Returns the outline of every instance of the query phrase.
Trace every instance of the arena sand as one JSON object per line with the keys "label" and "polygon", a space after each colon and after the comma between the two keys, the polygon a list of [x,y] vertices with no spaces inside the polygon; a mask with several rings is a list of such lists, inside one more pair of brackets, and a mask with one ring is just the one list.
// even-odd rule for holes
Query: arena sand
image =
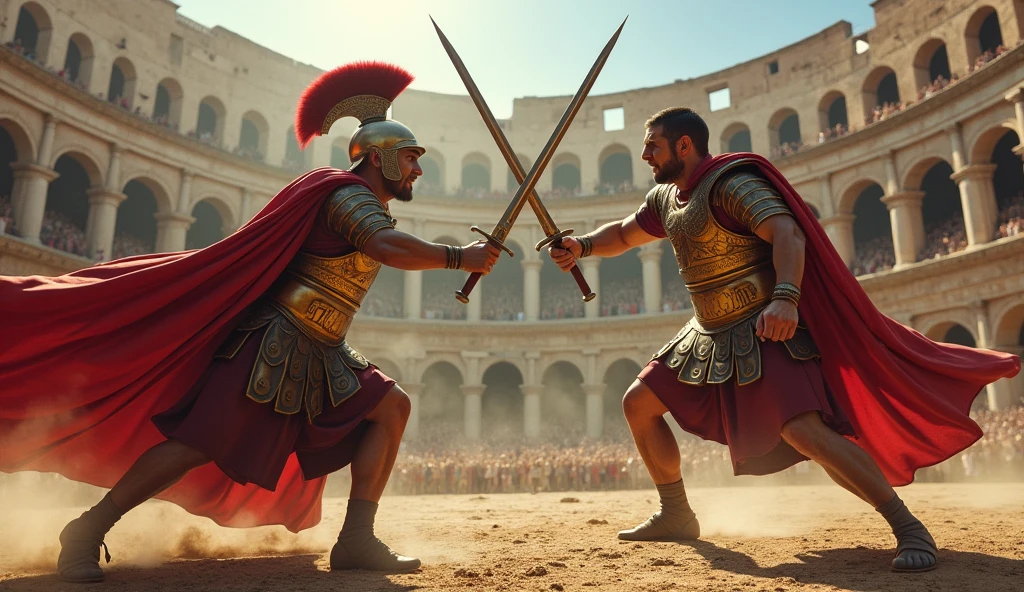
{"label": "arena sand", "polygon": [[114,556],[105,584],[89,586],[62,584],[53,574],[58,549],[56,536],[65,522],[80,513],[81,508],[47,509],[46,496],[25,496],[8,486],[0,521],[0,591],[108,590],[113,591],[253,591],[574,590],[677,590],[775,592],[795,590],[1011,592],[1024,589],[1024,484],[921,485],[900,489],[901,495],[930,528],[942,550],[940,570],[910,576],[887,571],[894,541],[882,519],[849,494],[833,486],[696,488],[689,495],[702,523],[703,540],[690,544],[640,544],[617,541],[616,531],[644,520],[657,506],[652,491],[385,497],[380,510],[377,533],[398,551],[422,557],[425,567],[411,574],[385,576],[363,572],[331,573],[325,558],[343,518],[345,499],[326,499],[322,524],[297,536],[279,528],[225,529],[162,502],[149,502],[121,521],[106,539]]}

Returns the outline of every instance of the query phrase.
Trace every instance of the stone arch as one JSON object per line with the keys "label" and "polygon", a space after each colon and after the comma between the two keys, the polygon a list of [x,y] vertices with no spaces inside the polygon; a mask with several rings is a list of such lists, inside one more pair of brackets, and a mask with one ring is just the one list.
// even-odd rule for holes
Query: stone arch
{"label": "stone arch", "polygon": [[157,85],[152,116],[155,122],[173,129],[178,129],[180,122],[184,93],[180,83],[174,78],[168,77],[161,80]]}
{"label": "stone arch", "polygon": [[[509,194],[514,194],[518,189],[519,183],[516,179],[514,174],[510,168],[506,167],[506,188]],[[524,171],[524,174],[528,172],[532,166],[533,162],[529,157],[522,153],[517,153],[516,155]]]}
{"label": "stone arch", "polygon": [[241,155],[248,158],[252,158],[259,161],[263,161],[267,152],[267,148],[270,131],[269,121],[258,111],[250,110],[244,113],[242,117],[238,148]]}
{"label": "stone arch", "polygon": [[620,316],[646,313],[643,292],[642,266],[638,260],[639,248],[635,248],[619,256],[611,258],[602,258],[599,265],[600,293],[600,316]]}
{"label": "stone arch", "polygon": [[423,171],[423,176],[415,183],[421,187],[420,191],[432,195],[442,195],[446,193],[445,175],[446,165],[443,153],[435,149],[430,148],[420,157],[418,161]]}
{"label": "stone arch", "polygon": [[513,360],[496,360],[483,371],[482,380],[485,387],[481,398],[482,424],[487,426],[486,435],[493,437],[505,437],[519,435],[523,432],[525,399],[521,387],[523,383],[523,371]]}
{"label": "stone arch", "polygon": [[854,200],[851,206],[854,217],[853,227],[854,259],[851,263],[851,268],[855,275],[878,272],[892,267],[895,263],[895,255],[889,214],[881,199],[885,194],[881,187],[875,183],[859,184],[859,192],[855,194]]}
{"label": "stone arch", "polygon": [[72,83],[80,85],[83,89],[88,89],[91,83],[95,61],[95,51],[91,39],[81,31],[70,35],[63,68],[66,80]]}
{"label": "stone arch", "polygon": [[849,122],[846,98],[844,94],[838,90],[832,90],[824,95],[818,104],[819,127],[821,131],[828,129],[835,129],[837,125],[842,125],[845,129],[849,130]]}
{"label": "stone arch", "polygon": [[935,165],[940,162],[948,162],[952,159],[945,155],[933,153],[922,157],[906,169],[901,186],[906,191],[916,191],[921,188],[921,184],[927,172]]}
{"label": "stone arch", "polygon": [[933,163],[923,176],[920,183],[920,188],[924,193],[922,204],[922,220],[925,232],[924,249],[920,254],[921,259],[944,255],[964,249],[967,245],[967,240],[962,207],[958,186],[950,177],[953,173],[951,165],[943,159]]}
{"label": "stone arch", "polygon": [[98,168],[95,163],[85,153],[70,151],[59,156],[53,167],[59,176],[48,185],[43,224],[39,236],[43,244],[72,254],[85,255],[87,250],[86,232],[90,207],[89,200],[89,190],[102,184]]}
{"label": "stone arch", "polygon": [[129,177],[122,190],[127,197],[119,206],[116,219],[112,258],[116,259],[122,257],[155,252],[158,233],[156,215],[161,212],[168,212],[172,210],[170,194],[160,182],[152,177],[146,176]]}
{"label": "stone arch", "polygon": [[114,61],[111,67],[111,73],[107,93],[107,101],[127,109],[133,108],[134,104],[137,76],[135,65],[128,58],[121,56]]}
{"label": "stone arch", "polygon": [[604,436],[612,438],[620,437],[627,438],[629,433],[628,426],[623,415],[621,402],[625,393],[641,371],[641,365],[634,360],[627,358],[620,358],[609,365],[604,371],[602,381],[604,385],[603,397],[604,401]]}
{"label": "stone arch", "polygon": [[986,5],[977,8],[967,22],[964,32],[965,41],[967,52],[968,67],[973,69],[976,59],[986,51],[993,51],[1003,43],[1003,39],[999,22],[998,13],[992,6]]}
{"label": "stone arch", "polygon": [[559,360],[549,365],[542,374],[541,383],[543,387],[541,399],[541,413],[544,435],[577,442],[585,433],[586,425],[586,395],[582,386],[584,379],[583,373],[574,362]]}
{"label": "stone arch", "polygon": [[994,320],[994,343],[996,347],[1015,346],[1024,346],[1024,299],[1019,299],[999,314]]}
{"label": "stone arch", "polygon": [[897,79],[895,71],[890,67],[882,65],[875,68],[867,75],[862,86],[862,98],[865,111],[865,117],[870,118],[875,107],[887,103],[898,103],[900,99]]}
{"label": "stone arch", "polygon": [[55,150],[50,167],[56,169],[57,162],[64,156],[68,156],[74,159],[77,163],[83,167],[87,174],[90,182],[90,187],[102,187],[104,183],[104,173],[99,163],[104,161],[89,149],[80,145],[67,145]]}
{"label": "stone arch", "polygon": [[776,111],[771,117],[768,122],[769,134],[772,149],[778,148],[784,145],[793,143],[800,144],[802,140],[799,120],[799,116],[795,110],[791,108],[785,107]]}
{"label": "stone arch", "polygon": [[620,187],[628,186],[633,187],[633,164],[630,150],[622,144],[614,143],[604,148],[601,152],[598,159],[599,165],[599,193],[616,193]]}
{"label": "stone arch", "polygon": [[734,122],[726,127],[722,133],[720,139],[721,152],[752,152],[752,141],[749,127],[744,122]]}
{"label": "stone arch", "polygon": [[461,188],[465,191],[472,191],[489,192],[491,188],[491,161],[487,156],[479,152],[474,152],[466,155],[462,160],[461,173]]}
{"label": "stone arch", "polygon": [[349,153],[350,138],[340,137],[333,140],[331,146],[331,151],[330,166],[342,170],[348,170],[352,165]]}
{"label": "stone arch", "polygon": [[219,146],[223,137],[223,131],[226,114],[226,110],[223,101],[209,94],[200,101],[195,130],[195,137],[202,142]]}
{"label": "stone arch", "polygon": [[524,303],[524,271],[521,263],[524,259],[525,250],[517,241],[509,240],[505,244],[515,255],[514,259],[503,255],[483,282],[479,284],[477,290],[482,290],[481,299],[481,316],[483,320],[504,321],[521,321],[525,314]]}
{"label": "stone arch", "polygon": [[968,141],[969,149],[969,162],[972,164],[979,164],[991,162],[993,152],[999,142],[1008,134],[1017,135],[1015,122],[1009,120],[1005,120],[996,125],[987,128],[981,131],[973,138]]}
{"label": "stone arch", "polygon": [[235,216],[227,202],[220,197],[210,196],[201,199],[194,203],[191,214],[195,221],[190,226],[186,234],[186,249],[192,249],[205,248],[223,239],[235,225]]}
{"label": "stone arch", "polygon": [[[864,190],[873,185],[876,185],[880,191],[884,185],[884,181],[871,177],[867,177],[853,181],[847,185],[838,192],[839,200],[837,203],[837,212],[840,214],[853,214],[856,203]],[[883,196],[885,191],[882,191]]]}
{"label": "stone arch", "polygon": [[461,433],[464,421],[464,399],[460,389],[464,381],[463,374],[458,367],[447,361],[435,361],[426,368],[420,380],[423,385],[419,403],[419,416],[421,428],[426,425],[437,426],[442,432]]}
{"label": "stone arch", "polygon": [[402,373],[399,364],[387,357],[383,357],[373,356],[373,364],[377,366],[384,374],[400,383],[403,381]]}
{"label": "stone arch", "polygon": [[989,152],[988,161],[997,165],[992,178],[994,193],[1001,223],[1003,210],[1009,206],[1018,198],[1024,194],[1024,174],[1022,170],[1020,157],[1013,150],[1021,143],[1015,130],[996,129],[1002,133]]}
{"label": "stone arch", "polygon": [[940,76],[948,81],[951,77],[951,72],[946,43],[943,39],[933,38],[924,42],[919,48],[913,60],[913,65],[916,88],[926,87],[936,81]]}
{"label": "stone arch", "polygon": [[814,204],[807,202],[805,202],[808,207],[812,212],[815,218],[816,219],[820,220],[820,213],[818,209]]}
{"label": "stone arch", "polygon": [[52,40],[53,22],[47,10],[37,2],[26,2],[20,7],[15,25],[15,30],[13,40],[15,44],[20,43],[22,50],[26,56],[42,64],[48,64],[48,54]]}
{"label": "stone arch", "polygon": [[945,341],[951,329],[958,328],[953,336],[954,338],[957,334],[969,336],[971,341],[977,342],[977,335],[974,328],[973,318],[966,309],[949,310],[941,316],[929,321],[921,327],[920,332],[933,341],[948,343],[958,343],[954,341]]}
{"label": "stone arch", "polygon": [[575,153],[561,153],[556,156],[551,164],[552,168],[552,189],[556,191],[563,191],[573,194],[577,194],[582,190],[581,177],[581,160]]}
{"label": "stone arch", "polygon": [[[421,316],[428,320],[466,320],[467,307],[454,298],[454,291],[459,288],[456,284],[459,280],[448,270],[423,270],[421,285]],[[464,242],[448,235],[435,237],[431,242],[448,245],[458,246]]]}
{"label": "stone arch", "polygon": [[0,113],[0,127],[9,137],[15,158],[0,162],[0,166],[7,165],[15,162],[20,163],[29,163],[34,162],[36,152],[35,143],[32,137],[27,131],[28,127],[21,119],[14,116]]}

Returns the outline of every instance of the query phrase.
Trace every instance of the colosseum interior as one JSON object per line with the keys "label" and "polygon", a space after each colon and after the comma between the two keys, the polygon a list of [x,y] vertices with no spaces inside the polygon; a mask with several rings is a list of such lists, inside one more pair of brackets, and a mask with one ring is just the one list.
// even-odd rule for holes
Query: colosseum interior
{"label": "colosseum interior", "polygon": [[[933,339],[1024,353],[1024,79],[1024,0],[876,0],[874,28],[856,36],[845,20],[766,55],[699,78],[588,98],[537,188],[557,221],[581,233],[634,211],[649,188],[650,169],[637,157],[642,123],[652,113],[671,104],[695,106],[710,125],[713,151],[754,151],[772,158],[815,212],[834,245],[883,312]],[[238,228],[299,173],[317,166],[346,167],[350,126],[336,125],[331,133],[299,152],[291,125],[297,95],[320,71],[271,51],[221,27],[209,28],[182,16],[169,0],[0,0],[0,275],[56,275],[125,255],[206,247]],[[582,268],[599,297],[583,305],[570,278],[531,248],[543,235],[532,215],[521,219],[509,239],[517,258],[505,258],[481,284],[468,307],[452,297],[464,276],[444,271],[381,273],[352,332],[352,343],[404,386],[414,402],[408,437],[429,422],[454,424],[470,438],[481,438],[493,418],[505,417],[528,438],[567,425],[594,437],[622,421],[619,399],[642,365],[691,315],[670,247],[657,243],[611,260],[584,260]],[[468,243],[470,226],[497,219],[516,185],[468,97],[409,90],[394,105],[393,116],[409,125],[428,149],[414,202],[394,208],[402,228],[435,242]],[[515,99],[513,115],[500,123],[527,167],[565,106],[565,96]],[[1003,409],[1024,397],[1024,376],[991,384],[976,405]]]}

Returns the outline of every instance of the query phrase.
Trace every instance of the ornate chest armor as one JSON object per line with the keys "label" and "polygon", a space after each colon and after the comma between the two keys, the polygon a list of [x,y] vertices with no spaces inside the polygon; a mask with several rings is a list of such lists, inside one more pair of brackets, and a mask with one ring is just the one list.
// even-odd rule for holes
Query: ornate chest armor
{"label": "ornate chest armor", "polygon": [[[772,257],[772,246],[752,232],[764,220],[774,215],[791,215],[789,208],[773,186],[749,167],[750,161],[740,160],[706,176],[692,192],[685,206],[676,202],[674,185],[662,185],[653,189],[647,197],[648,205],[658,212],[676,255],[680,273],[691,296],[695,317],[653,357],[679,371],[678,381],[689,384],[720,384],[735,376],[738,385],[749,384],[761,377],[760,347],[756,335],[756,317],[770,301],[776,280]],[[794,359],[807,360],[819,355],[809,333],[802,325],[785,345]],[[751,230],[751,234],[740,234],[723,227],[712,214],[712,204],[721,207],[733,218]]]}
{"label": "ornate chest armor", "polygon": [[[360,389],[359,381],[353,370],[363,370],[370,364],[344,341],[354,317],[381,267],[380,263],[357,250],[339,257],[320,257],[301,251],[294,257],[280,277],[223,344],[217,357],[232,359],[253,333],[263,331],[259,353],[253,368],[246,395],[259,403],[274,402],[275,411],[285,414],[296,414],[305,406],[310,422],[320,413],[326,397],[335,407]],[[358,250],[378,229],[394,227],[394,221],[377,197],[361,186],[348,186],[337,191],[325,204],[323,213],[331,231]]]}

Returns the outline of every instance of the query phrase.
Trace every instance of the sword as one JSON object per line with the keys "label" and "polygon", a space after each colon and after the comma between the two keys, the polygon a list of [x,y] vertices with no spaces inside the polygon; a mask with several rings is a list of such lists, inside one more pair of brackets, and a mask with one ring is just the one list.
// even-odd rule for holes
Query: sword
{"label": "sword", "polygon": [[[510,202],[506,210],[492,231],[488,233],[473,225],[471,230],[480,233],[493,245],[512,254],[504,244],[513,224],[527,202],[527,197],[534,189],[541,173],[552,158],[553,154],[594,83],[616,42],[625,23],[625,19],[601,52],[580,88],[567,107],[555,129],[537,159]],[[464,303],[469,303],[469,294],[483,275],[480,273],[472,273],[461,290],[456,292],[457,299]]]}
{"label": "sword", "polygon": [[[443,46],[464,83],[485,124],[519,184],[524,182],[525,172],[517,156],[512,149],[508,141],[459,55],[431,16],[432,22]],[[547,237],[535,246],[538,251],[550,244],[561,247],[563,237],[572,234],[572,229],[560,230],[535,191],[530,191],[527,195],[527,199]],[[583,296],[583,301],[587,303],[596,297],[578,266],[574,264],[570,270]]]}

